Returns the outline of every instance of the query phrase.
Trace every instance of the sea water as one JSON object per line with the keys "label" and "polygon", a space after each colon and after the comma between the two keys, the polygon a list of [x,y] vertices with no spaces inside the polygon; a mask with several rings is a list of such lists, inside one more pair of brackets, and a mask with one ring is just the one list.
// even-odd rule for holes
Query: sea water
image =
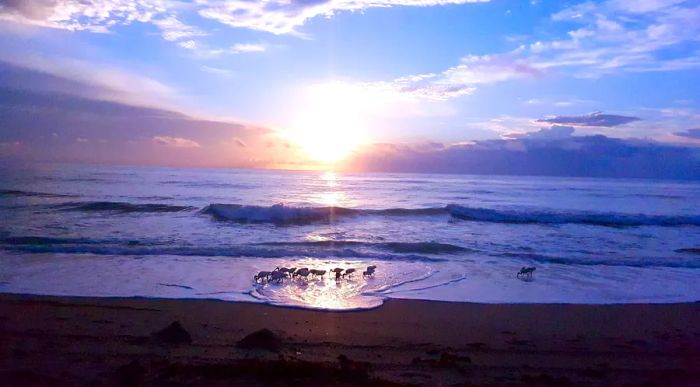
{"label": "sea water", "polygon": [[[549,177],[307,172],[220,169],[184,169],[147,167],[58,165],[0,166],[0,292],[59,295],[188,298],[209,298],[327,309],[375,308],[389,297],[468,302],[505,303],[616,303],[700,301],[700,182]],[[253,274],[278,267],[355,268],[356,274],[338,280],[327,274],[321,278],[287,279],[279,283],[255,283]],[[537,267],[531,279],[516,276],[522,266]],[[361,274],[370,265],[377,265],[376,275],[367,278]]]}

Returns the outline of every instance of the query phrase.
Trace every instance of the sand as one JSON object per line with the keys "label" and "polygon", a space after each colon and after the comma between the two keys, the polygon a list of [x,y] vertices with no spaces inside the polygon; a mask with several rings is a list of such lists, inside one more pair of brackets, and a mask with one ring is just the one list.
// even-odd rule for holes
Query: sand
{"label": "sand", "polygon": [[[201,300],[130,299],[60,297],[0,294],[0,384],[9,386],[122,385],[180,385],[207,386],[230,385],[480,385],[700,385],[700,303],[617,305],[502,305],[391,300],[375,310],[346,312],[313,311],[256,304]],[[174,328],[160,335],[152,334],[177,321],[185,331]],[[236,344],[245,337],[262,329],[270,330],[246,340],[245,349]]]}

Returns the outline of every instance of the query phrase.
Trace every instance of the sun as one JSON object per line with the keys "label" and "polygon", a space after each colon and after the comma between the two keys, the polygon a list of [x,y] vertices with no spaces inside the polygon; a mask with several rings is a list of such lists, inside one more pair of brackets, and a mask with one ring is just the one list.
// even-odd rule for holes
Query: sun
{"label": "sun", "polygon": [[290,132],[290,139],[301,147],[309,158],[317,162],[325,164],[334,164],[346,157],[366,141],[366,125],[364,121],[364,104],[360,91],[355,87],[336,82],[332,82],[314,86],[307,91],[305,101],[299,109],[297,115]]}

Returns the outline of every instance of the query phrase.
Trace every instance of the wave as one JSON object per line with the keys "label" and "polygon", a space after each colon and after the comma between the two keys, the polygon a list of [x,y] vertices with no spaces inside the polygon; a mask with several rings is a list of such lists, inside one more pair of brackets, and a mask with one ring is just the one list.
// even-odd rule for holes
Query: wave
{"label": "wave", "polygon": [[[247,223],[302,224],[317,222],[332,222],[346,217],[369,216],[402,217],[450,216],[456,219],[479,222],[521,224],[575,224],[614,227],[659,226],[667,227],[682,226],[700,226],[700,215],[663,215],[629,214],[608,212],[560,211],[529,209],[512,210],[471,207],[454,204],[441,207],[368,209],[333,206],[316,207],[294,206],[282,204],[267,206],[213,203],[201,209],[200,213],[209,215],[218,220]],[[78,201],[50,205],[48,207],[66,211],[129,213],[171,213],[197,210],[193,206],[155,203],[140,203],[101,201]],[[0,194],[10,192],[21,192],[34,195],[56,195],[4,190]]]}
{"label": "wave", "polygon": [[472,250],[461,246],[443,243],[433,242],[372,242],[336,240],[327,240],[323,241],[285,242],[271,242],[259,243],[256,245],[277,246],[312,247],[362,247],[383,249],[398,253],[442,254],[451,254],[465,252],[471,252]]}
{"label": "wave", "polygon": [[245,245],[214,247],[169,246],[162,245],[150,246],[116,244],[112,245],[94,244],[10,244],[1,246],[7,250],[24,253],[79,254],[108,255],[141,256],[166,256],[237,257],[272,258],[306,257],[327,259],[340,258],[349,258],[417,262],[441,262],[445,260],[439,258],[413,254],[398,254],[373,252],[347,248],[302,249],[298,248],[268,248],[252,245]]}
{"label": "wave", "polygon": [[136,204],[125,202],[94,201],[96,202],[71,202],[58,204],[51,207],[66,211],[101,212],[137,213],[149,213],[178,212],[187,211],[197,209],[194,207],[188,206],[161,204]]}
{"label": "wave", "polygon": [[318,221],[332,221],[342,216],[365,215],[400,216],[445,214],[445,208],[421,208],[415,209],[395,208],[372,210],[374,209],[357,209],[333,206],[321,207],[297,207],[280,204],[269,206],[263,206],[228,204],[210,204],[200,212],[211,215],[217,219],[241,222],[262,223],[302,223]]}
{"label": "wave", "polygon": [[700,226],[700,215],[690,215],[684,216],[631,214],[609,213],[563,212],[530,211],[524,212],[465,207],[457,205],[449,205],[445,208],[453,217],[464,220],[499,223],[548,224],[579,224],[614,227],[649,226],[681,226],[685,225]]}
{"label": "wave", "polygon": [[59,194],[52,193],[38,192],[18,190],[10,190],[4,189],[0,191],[0,197],[13,197],[11,196],[19,197],[34,197],[57,198],[72,198],[77,197],[77,195]]}
{"label": "wave", "polygon": [[675,250],[676,252],[681,253],[693,254],[700,255],[700,247],[694,247],[690,248],[682,248]]}
{"label": "wave", "polygon": [[642,268],[664,267],[669,268],[685,268],[696,269],[700,268],[700,261],[675,258],[635,258],[623,259],[625,258],[610,259],[589,257],[583,258],[566,258],[554,256],[538,254],[520,253],[501,253],[494,256],[512,258],[517,258],[539,263],[548,264],[574,265],[583,266],[616,266]]}
{"label": "wave", "polygon": [[325,220],[331,220],[338,216],[358,214],[358,210],[351,209],[340,207],[294,207],[281,204],[277,204],[272,206],[262,206],[227,204],[210,204],[202,210],[202,213],[211,215],[217,219],[244,222],[293,223],[307,222]]}
{"label": "wave", "polygon": [[319,221],[331,221],[346,216],[372,215],[385,216],[436,216],[448,214],[455,218],[463,220],[495,223],[548,224],[578,224],[613,227],[656,226],[681,226],[685,225],[700,226],[700,215],[658,215],[607,213],[573,212],[557,212],[530,210],[519,211],[469,207],[453,204],[442,207],[373,209],[360,209],[340,207],[297,207],[278,204],[271,206],[258,206],[231,204],[211,204],[201,211],[218,219],[241,222],[300,223]]}
{"label": "wave", "polygon": [[0,243],[14,245],[46,245],[69,244],[97,244],[102,243],[102,241],[79,238],[62,238],[52,237],[30,236],[25,236],[21,237],[8,237],[0,238]]}

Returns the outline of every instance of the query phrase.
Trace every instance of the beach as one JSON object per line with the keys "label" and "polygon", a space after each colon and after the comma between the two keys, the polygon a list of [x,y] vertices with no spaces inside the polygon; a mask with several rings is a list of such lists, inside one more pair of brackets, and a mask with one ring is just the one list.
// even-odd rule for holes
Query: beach
{"label": "beach", "polygon": [[179,299],[62,297],[2,294],[0,302],[0,381],[13,386],[106,385],[381,385],[698,385],[700,381],[700,303],[600,305],[547,304],[480,304],[391,299],[378,308],[358,311],[319,311],[252,303]]}

